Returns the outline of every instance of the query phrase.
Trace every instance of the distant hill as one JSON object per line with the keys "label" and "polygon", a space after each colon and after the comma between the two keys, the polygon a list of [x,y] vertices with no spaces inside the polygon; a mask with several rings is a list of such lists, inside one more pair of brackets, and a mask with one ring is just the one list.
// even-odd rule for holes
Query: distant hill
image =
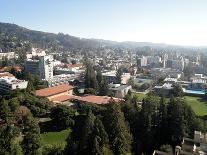
{"label": "distant hill", "polygon": [[87,39],[80,39],[80,38],[60,33],[58,34],[42,32],[40,31],[30,30],[26,28],[18,26],[18,25],[6,23],[0,23],[0,49],[8,51],[9,49],[11,50],[16,47],[20,46],[25,43],[29,43],[35,46],[43,48],[47,48],[51,47],[55,49],[62,49],[81,48],[96,48],[100,46],[98,41]]}
{"label": "distant hill", "polygon": [[30,30],[26,28],[14,24],[4,23],[0,23],[0,49],[2,49],[2,51],[14,51],[20,49],[28,49],[26,48],[32,45],[33,46],[43,48],[50,48],[55,51],[61,50],[78,49],[87,49],[103,47],[118,47],[133,48],[146,46],[157,47],[165,47],[169,45],[164,44],[157,44],[145,42],[119,42],[106,40],[98,39],[88,39],[80,38],[61,33],[56,34],[52,33],[48,33],[34,30]]}

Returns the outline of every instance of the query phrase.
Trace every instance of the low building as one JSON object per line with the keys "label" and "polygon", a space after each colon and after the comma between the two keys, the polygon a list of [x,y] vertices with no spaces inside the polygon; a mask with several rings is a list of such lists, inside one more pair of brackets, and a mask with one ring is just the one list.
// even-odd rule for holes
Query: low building
{"label": "low building", "polygon": [[102,73],[103,78],[108,82],[106,83],[116,83],[117,82],[116,71],[108,71],[110,72],[106,72]]}
{"label": "low building", "polygon": [[20,72],[24,69],[22,67],[18,66],[8,66],[0,68],[0,72],[7,72],[11,71],[12,67],[13,68],[18,72]]}
{"label": "low building", "polygon": [[207,76],[205,76],[202,74],[196,74],[192,77],[191,78],[190,80],[195,83],[207,83]]}
{"label": "low building", "polygon": [[63,85],[60,85],[48,88],[37,90],[36,90],[35,94],[37,95],[35,96],[47,97],[50,101],[54,100],[52,99],[63,95],[72,95],[73,93],[73,89],[74,87],[70,85],[66,84],[61,84]]}
{"label": "low building", "polygon": [[174,84],[169,83],[165,83],[161,86],[155,86],[154,89],[155,94],[161,96],[170,96],[171,95],[173,90],[173,86],[172,85]]}
{"label": "low building", "polygon": [[82,68],[84,66],[81,64],[66,64],[67,68],[68,68],[75,71],[76,70],[78,70]]}
{"label": "low building", "polygon": [[63,95],[50,99],[55,103],[59,103],[64,104],[70,102],[70,105],[72,105],[71,103],[78,101],[78,102],[83,103],[101,104],[107,104],[112,100],[116,102],[120,101],[120,99],[116,98],[112,98],[108,96],[104,96],[88,95],[83,96],[67,95]]}
{"label": "low building", "polygon": [[60,85],[52,87],[39,90],[36,90],[35,95],[36,93],[36,96],[46,97],[55,104],[65,104],[70,106],[77,101],[83,103],[88,103],[101,104],[105,104],[109,103],[110,100],[115,100],[113,101],[117,102],[121,100],[117,98],[112,98],[108,96],[97,96],[93,95],[77,96],[73,95],[73,89],[74,87],[70,85],[66,84],[61,84],[63,85]]}
{"label": "low building", "polygon": [[[180,146],[176,146],[174,152],[175,155],[206,155],[207,153],[207,134],[204,134],[199,131],[194,131],[194,137],[193,139],[184,137],[181,145]],[[153,153],[153,155],[173,155],[173,152],[169,153],[161,151],[155,150]]]}
{"label": "low building", "polygon": [[[3,73],[1,73],[0,78],[0,93],[4,93],[8,92],[12,90],[19,89],[26,89],[28,84],[28,81],[22,80],[20,80],[9,74]],[[1,75],[4,74],[4,76]]]}
{"label": "low building", "polygon": [[123,99],[128,93],[128,91],[132,89],[131,85],[127,85],[113,84],[109,84],[109,89],[113,91],[111,92],[113,92],[115,97],[118,98],[119,98]]}
{"label": "low building", "polygon": [[3,72],[1,73],[0,74],[0,78],[3,77],[16,77],[14,75],[8,72]]}
{"label": "low building", "polygon": [[183,72],[175,69],[167,68],[154,68],[150,70],[150,73],[153,78],[166,77],[176,78],[179,79],[183,74]]}
{"label": "low building", "polygon": [[61,61],[57,60],[54,60],[53,62],[53,66],[56,67],[57,66],[61,66],[62,65]]}
{"label": "low building", "polygon": [[47,53],[43,50],[38,48],[33,48],[32,47],[31,52],[27,53],[26,56],[27,59],[32,59],[34,57],[38,57],[47,55],[45,54]]}
{"label": "low building", "polygon": [[[117,80],[116,71],[108,71],[110,72],[106,72],[102,73],[103,78],[108,82],[106,83],[117,83]],[[130,79],[131,76],[130,73],[123,73],[121,77],[121,84],[127,84],[129,79]]]}
{"label": "low building", "polygon": [[4,52],[6,53],[0,52],[0,60],[4,59],[2,58],[7,58],[8,60],[16,58],[15,57],[15,53],[13,52]]}
{"label": "low building", "polygon": [[49,80],[48,81],[48,86],[51,87],[62,84],[69,84],[70,81],[74,81],[76,79],[81,75],[77,74],[59,74],[61,75],[57,75],[53,76],[53,78]]}
{"label": "low building", "polygon": [[123,75],[121,77],[121,83],[123,84],[127,84],[131,76],[130,73],[123,73]]}
{"label": "low building", "polygon": [[177,78],[165,78],[164,81],[166,83],[174,84],[177,83]]}

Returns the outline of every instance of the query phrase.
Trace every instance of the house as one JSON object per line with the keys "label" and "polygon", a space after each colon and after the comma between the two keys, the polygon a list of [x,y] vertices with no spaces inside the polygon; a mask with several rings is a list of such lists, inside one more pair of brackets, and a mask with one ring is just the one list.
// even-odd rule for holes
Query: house
{"label": "house", "polygon": [[55,97],[56,98],[60,96],[67,95],[72,95],[73,93],[73,89],[74,87],[68,84],[62,84],[60,85],[48,88],[40,89],[41,90],[36,90],[35,95],[37,96],[46,97],[51,101],[53,101]]}
{"label": "house", "polygon": [[[193,139],[184,137],[182,142],[181,146],[176,146],[174,152],[175,155],[203,155],[207,154],[207,134],[204,134],[199,131],[194,131],[194,137]],[[161,151],[155,150],[153,153],[153,155],[174,155],[171,153],[169,153]]]}
{"label": "house", "polygon": [[131,85],[127,85],[113,84],[109,84],[109,89],[113,91],[111,92],[113,92],[115,97],[117,98],[121,98],[121,99],[125,97],[127,95],[128,91],[132,89]]}
{"label": "house", "polygon": [[131,76],[130,73],[123,73],[121,77],[121,83],[123,84],[127,84]]}
{"label": "house", "polygon": [[154,88],[155,94],[159,95],[160,96],[170,96],[171,93],[172,95],[173,88],[173,84],[169,83],[165,83],[161,86],[155,86]]}
{"label": "house", "polygon": [[116,83],[117,82],[116,71],[108,71],[110,72],[106,72],[102,73],[103,78],[108,82],[106,83]]}
{"label": "house", "polygon": [[181,78],[181,77],[183,74],[183,72],[175,69],[167,68],[152,68],[150,71],[150,73],[155,79],[161,77],[166,77],[177,78],[177,79]]}
{"label": "house", "polygon": [[5,73],[0,73],[0,93],[4,93],[8,92],[12,90],[19,89],[26,89],[28,84],[28,81],[22,80],[20,80],[16,78],[11,74],[7,72],[3,72]]}
{"label": "house", "polygon": [[0,72],[9,72],[13,67],[16,71],[20,72],[24,69],[23,68],[19,66],[8,66],[0,68]]}
{"label": "house", "polygon": [[4,52],[6,53],[0,52],[0,60],[4,59],[2,58],[7,58],[8,60],[16,58],[15,57],[15,53],[13,52]]}
{"label": "house", "polygon": [[47,55],[46,54],[46,52],[44,50],[36,48],[32,48],[31,51],[32,52],[27,53],[26,56],[27,59],[32,59],[34,57],[38,57]]}
{"label": "house", "polygon": [[[106,72],[102,73],[103,78],[108,82],[106,83],[117,83],[117,80],[116,71],[108,71],[110,72]],[[130,73],[123,73],[121,77],[121,84],[127,84],[129,79],[130,79],[131,76]]]}
{"label": "house", "polygon": [[0,74],[0,78],[3,77],[16,77],[14,75],[8,72],[3,72],[1,73]]}

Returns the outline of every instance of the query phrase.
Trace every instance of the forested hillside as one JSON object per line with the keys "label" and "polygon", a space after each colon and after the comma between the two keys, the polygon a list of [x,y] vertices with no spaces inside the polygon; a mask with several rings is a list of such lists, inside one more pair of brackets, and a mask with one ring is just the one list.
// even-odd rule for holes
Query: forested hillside
{"label": "forested hillside", "polygon": [[42,48],[51,48],[51,50],[65,50],[77,48],[81,49],[82,48],[94,48],[99,47],[99,42],[94,40],[86,39],[82,39],[61,33],[56,34],[52,33],[48,33],[39,31],[30,30],[23,27],[18,26],[18,25],[6,23],[0,23],[0,48],[4,51],[13,51],[23,47],[31,45]]}

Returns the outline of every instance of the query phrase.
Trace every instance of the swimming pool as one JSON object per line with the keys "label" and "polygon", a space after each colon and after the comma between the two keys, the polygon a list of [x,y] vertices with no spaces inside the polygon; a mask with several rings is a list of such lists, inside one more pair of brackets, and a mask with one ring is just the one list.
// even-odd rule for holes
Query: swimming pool
{"label": "swimming pool", "polygon": [[184,89],[183,92],[188,94],[192,94],[205,95],[205,90],[196,90]]}

